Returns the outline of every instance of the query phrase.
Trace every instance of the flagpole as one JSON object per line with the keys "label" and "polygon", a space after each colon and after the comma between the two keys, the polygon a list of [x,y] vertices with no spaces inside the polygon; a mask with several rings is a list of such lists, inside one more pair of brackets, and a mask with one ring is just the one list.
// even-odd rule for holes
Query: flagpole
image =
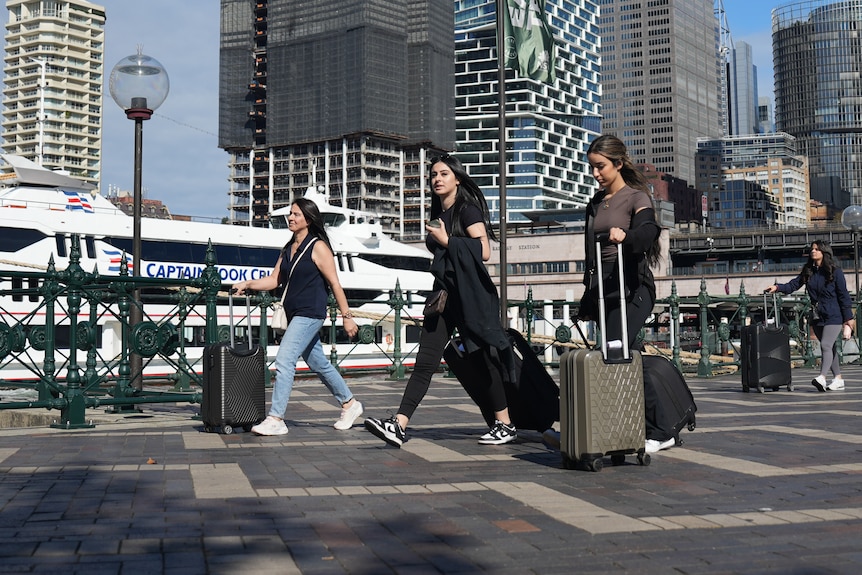
{"label": "flagpole", "polygon": [[496,0],[497,44],[498,72],[498,154],[499,218],[499,251],[500,285],[499,289],[501,320],[504,326],[508,328],[507,293],[507,237],[506,162],[506,124],[505,120],[506,92],[505,24],[502,11],[507,9],[505,0]]}

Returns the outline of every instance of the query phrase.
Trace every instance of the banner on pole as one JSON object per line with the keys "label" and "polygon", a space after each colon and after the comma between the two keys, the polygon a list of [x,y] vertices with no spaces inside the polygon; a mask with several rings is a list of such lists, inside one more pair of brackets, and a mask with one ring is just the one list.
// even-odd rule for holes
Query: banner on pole
{"label": "banner on pole", "polygon": [[504,43],[505,67],[518,70],[520,75],[549,84],[555,82],[555,53],[554,38],[546,17],[545,0],[503,0],[504,10]]}

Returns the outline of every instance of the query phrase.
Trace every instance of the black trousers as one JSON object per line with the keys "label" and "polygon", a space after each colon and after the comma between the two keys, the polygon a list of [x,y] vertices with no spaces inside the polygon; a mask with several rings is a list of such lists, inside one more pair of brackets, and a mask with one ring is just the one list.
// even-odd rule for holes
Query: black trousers
{"label": "black trousers", "polygon": [[[637,338],[646,321],[652,313],[655,301],[651,296],[650,291],[644,286],[640,286],[631,299],[627,301],[626,311],[627,315],[627,326],[629,345],[630,349],[642,349],[642,344],[636,345]],[[607,315],[606,329],[608,333],[606,341],[622,340],[622,326],[620,304],[619,298],[611,300],[605,300]]]}
{"label": "black trousers", "polygon": [[[453,330],[457,325],[453,317],[445,312],[443,315],[426,319],[421,330],[415,366],[408,380],[398,412],[410,419],[430,387],[432,376],[439,370],[444,350],[449,341]],[[489,403],[495,412],[506,409],[507,403],[500,366],[490,358],[490,354],[482,354],[486,359],[487,370],[490,375],[490,383],[487,392]]]}

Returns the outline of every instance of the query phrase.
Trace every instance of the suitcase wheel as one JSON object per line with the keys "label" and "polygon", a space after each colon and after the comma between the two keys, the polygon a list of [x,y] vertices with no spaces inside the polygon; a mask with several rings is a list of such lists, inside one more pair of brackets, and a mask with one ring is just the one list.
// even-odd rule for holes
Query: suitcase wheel
{"label": "suitcase wheel", "polygon": [[794,391],[794,387],[792,383],[793,382],[789,383],[788,382],[787,389],[790,392]]}
{"label": "suitcase wheel", "polygon": [[230,435],[234,433],[234,428],[230,425],[229,424],[225,424],[222,428],[222,433],[226,435]]}
{"label": "suitcase wheel", "polygon": [[213,427],[209,425],[205,425],[204,427],[204,431],[208,433],[210,433],[214,431]]}
{"label": "suitcase wheel", "polygon": [[637,459],[640,465],[645,466],[649,466],[651,462],[651,455],[647,453],[643,452],[639,452],[637,455]]}
{"label": "suitcase wheel", "polygon": [[601,456],[588,459],[589,458],[574,459],[569,457],[565,454],[561,454],[562,458],[562,465],[563,469],[572,470],[601,471],[603,467],[603,462]]}

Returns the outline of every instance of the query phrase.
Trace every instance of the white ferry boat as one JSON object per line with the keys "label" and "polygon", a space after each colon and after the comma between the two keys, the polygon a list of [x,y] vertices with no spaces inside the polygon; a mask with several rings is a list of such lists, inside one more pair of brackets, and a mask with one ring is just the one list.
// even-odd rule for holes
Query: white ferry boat
{"label": "white ferry boat", "polygon": [[[50,171],[20,156],[0,155],[0,270],[45,270],[51,257],[58,271],[68,266],[73,234],[80,237],[82,269],[105,275],[119,274],[121,260],[126,253],[131,274],[133,219],[87,184],[67,175]],[[389,313],[388,299],[398,283],[405,298],[412,302],[404,311],[412,317],[420,317],[422,297],[416,295],[431,290],[433,279],[428,271],[431,255],[425,250],[394,241],[385,234],[375,215],[330,205],[325,195],[311,187],[306,194],[318,204],[327,222],[327,230],[336,258],[341,282],[350,302],[370,302],[354,306],[361,323],[374,323],[373,316]],[[271,271],[289,234],[286,229],[286,208],[272,212],[272,228],[147,218],[141,218],[141,276],[148,278],[196,278],[202,273],[208,243],[212,244],[225,291],[232,283],[265,275]],[[339,337],[335,348],[345,367],[380,367],[391,363],[393,323],[381,321],[376,327],[374,344],[358,344]],[[38,304],[27,297],[5,295],[0,298],[0,324],[30,326],[39,320],[31,315]],[[99,356],[107,358],[118,357],[121,332],[119,322],[106,313],[98,322]],[[200,352],[203,339],[204,313],[190,314],[185,324],[184,343],[189,362],[194,363]],[[18,359],[0,358],[3,380],[34,376]],[[146,305],[147,319],[157,323],[169,317],[171,306]],[[145,366],[148,376],[167,372],[169,366],[156,357]],[[406,327],[402,329],[402,354],[415,348],[415,334]],[[245,324],[245,305],[235,309],[237,323]],[[219,325],[228,325],[227,308],[219,307]],[[254,307],[250,325],[259,325],[259,310]],[[26,361],[39,363],[39,352],[28,353]],[[61,334],[66,318],[58,322],[58,340],[69,338]],[[9,277],[0,277],[0,288],[10,288]],[[274,357],[276,347],[270,346],[269,357]]]}

